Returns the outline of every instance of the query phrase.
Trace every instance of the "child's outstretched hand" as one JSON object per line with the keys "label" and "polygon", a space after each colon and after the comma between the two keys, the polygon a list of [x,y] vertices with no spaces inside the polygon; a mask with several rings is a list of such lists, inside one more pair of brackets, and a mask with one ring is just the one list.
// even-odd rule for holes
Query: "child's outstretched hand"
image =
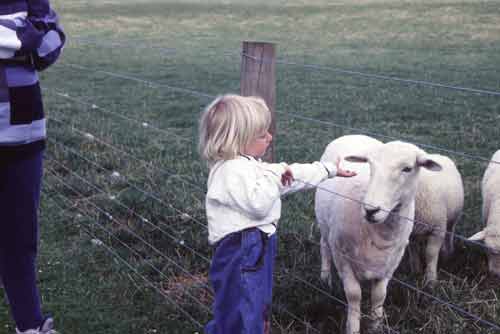
{"label": "child's outstretched hand", "polygon": [[336,176],[345,177],[352,177],[357,175],[357,173],[353,171],[345,170],[341,169],[340,166],[340,158],[338,158],[336,162],[336,166],[337,170]]}
{"label": "child's outstretched hand", "polygon": [[282,174],[281,178],[281,182],[283,186],[290,186],[294,179],[293,174],[290,168],[288,167],[286,167],[286,169],[284,173]]}

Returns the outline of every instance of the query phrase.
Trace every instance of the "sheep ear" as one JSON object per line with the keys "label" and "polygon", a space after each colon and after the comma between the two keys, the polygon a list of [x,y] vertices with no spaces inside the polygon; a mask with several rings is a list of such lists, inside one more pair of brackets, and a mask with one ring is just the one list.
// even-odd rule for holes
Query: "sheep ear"
{"label": "sheep ear", "polygon": [[486,235],[485,230],[483,230],[479,232],[468,238],[468,240],[473,241],[482,241],[484,240]]}
{"label": "sheep ear", "polygon": [[419,166],[427,169],[433,171],[441,171],[442,169],[441,165],[435,161],[429,158],[428,155],[419,155],[417,158],[417,166]]}
{"label": "sheep ear", "polygon": [[358,155],[349,155],[344,158],[346,161],[358,163],[364,163],[368,162],[368,161],[367,157]]}

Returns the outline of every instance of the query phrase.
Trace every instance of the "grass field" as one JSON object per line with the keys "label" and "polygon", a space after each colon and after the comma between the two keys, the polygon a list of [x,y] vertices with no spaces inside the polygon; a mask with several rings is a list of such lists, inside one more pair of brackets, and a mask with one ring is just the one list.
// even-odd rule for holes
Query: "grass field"
{"label": "grass field", "polygon": [[[500,96],[343,73],[338,69],[500,92],[500,7],[497,1],[409,1],[375,0],[340,1],[312,0],[255,0],[200,0],[182,1],[160,0],[51,0],[68,34],[68,44],[60,61],[41,76],[49,122],[49,136],[41,213],[42,234],[40,264],[40,279],[44,308],[56,314],[58,329],[63,333],[202,333],[201,327],[209,318],[210,295],[204,288],[210,258],[203,207],[207,171],[196,155],[197,119],[202,108],[216,94],[239,91],[240,47],[243,40],[277,42],[279,63],[277,67],[277,160],[290,162],[318,160],[327,144],[338,136],[363,132],[376,134],[386,142],[388,136],[454,151],[448,154],[431,147],[427,151],[449,155],[457,164],[464,179],[466,201],[464,217],[456,231],[466,237],[480,229],[480,181],[488,159],[499,147]],[[280,249],[277,268],[273,333],[340,333],[345,325],[344,295],[339,282],[331,291],[319,281],[319,251],[317,230],[312,239],[307,238],[314,219],[312,192],[285,197],[280,230]],[[431,293],[489,321],[500,324],[500,284],[487,276],[486,258],[482,249],[458,243],[454,259],[441,267],[439,284]],[[400,333],[495,333],[492,329],[392,281],[386,303],[387,326]],[[0,334],[15,332],[6,307],[0,305]],[[421,288],[423,275],[409,274],[402,266],[395,277]]]}

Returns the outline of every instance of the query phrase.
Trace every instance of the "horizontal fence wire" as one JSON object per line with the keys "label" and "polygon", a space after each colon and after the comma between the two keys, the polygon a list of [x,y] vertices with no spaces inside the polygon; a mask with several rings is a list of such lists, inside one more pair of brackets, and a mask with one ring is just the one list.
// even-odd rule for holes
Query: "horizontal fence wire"
{"label": "horizontal fence wire", "polygon": [[[94,185],[78,174],[52,159],[51,162],[55,162],[64,169],[83,181],[90,186],[94,188],[102,193],[109,195],[106,191]],[[295,320],[300,322],[307,328],[314,331],[319,332],[312,327],[306,322],[302,320],[296,315],[285,308],[281,306],[280,310],[287,314]],[[190,247],[184,242],[178,244],[185,247],[203,258],[206,262],[210,262],[209,259],[198,253],[194,249]],[[144,220],[149,221],[138,214],[131,208],[121,203],[120,207],[121,206],[125,208],[137,216]],[[71,189],[76,192],[73,187],[70,186],[59,178],[57,179],[65,185]],[[211,291],[209,287],[202,282],[198,282],[202,285],[208,290],[206,291]],[[106,211],[102,209],[98,211],[105,211],[108,218],[113,216]],[[158,271],[158,269],[154,268],[155,271],[159,272],[162,276],[166,274]],[[103,226],[98,226],[102,229],[105,229]],[[119,240],[119,242],[123,244],[123,241]],[[213,294],[208,294],[213,298]],[[109,233],[113,233],[106,229],[106,230]],[[55,172],[50,171],[52,175]],[[124,245],[128,248],[131,248],[127,245]],[[115,198],[114,201],[119,202]],[[153,227],[158,228],[154,224]],[[116,237],[113,235],[114,239]]]}
{"label": "horizontal fence wire", "polygon": [[[88,234],[93,239],[102,241],[99,245],[105,248],[109,252],[117,259],[121,261],[127,267],[138,276],[144,280],[147,284],[162,296],[172,305],[176,308],[184,315],[194,324],[201,329],[204,326],[199,322],[188,312],[183,308],[171,297],[155,284],[145,276],[140,273],[137,268],[132,265],[115,251],[112,246],[107,245],[96,235],[91,232],[89,228],[84,228],[84,232]],[[68,200],[67,197],[58,192],[58,196]],[[95,222],[95,225],[102,227],[98,222]],[[89,214],[85,212],[81,212],[87,215]],[[115,238],[116,236],[109,234]],[[93,217],[87,216],[91,219]]]}
{"label": "horizontal fence wire", "polygon": [[495,252],[494,249],[478,241],[470,240],[466,237],[455,232],[451,232],[423,221],[409,218],[394,212],[386,208],[382,208],[376,207],[369,203],[359,200],[324,187],[320,185],[318,186],[296,179],[294,181],[302,183],[306,185],[314,187],[319,190],[324,191],[332,195],[343,198],[343,199],[357,203],[363,206],[373,208],[377,208],[381,210],[379,211],[385,212],[409,222],[418,225],[422,225],[430,228],[434,231],[438,232],[442,232],[448,235],[459,239],[465,243],[472,244],[490,252]]}
{"label": "horizontal fence wire", "polygon": [[[309,287],[318,292],[322,295],[342,305],[347,309],[351,309],[351,307],[348,303],[317,286],[311,283],[303,278],[292,272],[288,272],[294,279]],[[392,329],[386,322],[381,326],[387,329],[389,333],[393,333],[397,334],[399,331]],[[358,312],[361,318],[369,319],[373,318],[367,314],[360,311],[352,310]]]}
{"label": "horizontal fence wire", "polygon": [[[462,236],[461,236],[455,233],[452,234],[456,235],[459,239],[466,241],[466,242],[475,243],[478,245],[482,245],[478,242],[474,242],[467,239],[469,238]],[[420,224],[425,224],[425,222],[419,222],[415,221],[415,223]],[[397,139],[399,138],[392,137],[388,137],[391,139]],[[420,146],[424,146],[426,144],[419,144]],[[379,136],[381,135],[375,134],[373,135],[375,136]],[[451,232],[445,231],[445,233],[453,233]],[[73,99],[71,100],[76,101],[78,101],[79,100]],[[480,246],[484,248],[486,246],[484,245]],[[492,162],[496,162],[493,160],[489,161]],[[298,117],[300,116],[296,115],[294,116]],[[308,119],[311,120],[313,119]],[[140,122],[135,122],[138,123]],[[471,158],[473,157],[472,155]],[[440,230],[435,230],[438,231]],[[435,148],[434,146],[433,148]],[[491,252],[491,249],[490,250]]]}
{"label": "horizontal fence wire", "polygon": [[[129,186],[149,198],[154,200],[162,205],[166,208],[172,209],[178,213],[182,219],[189,220],[196,224],[205,228],[205,224],[199,220],[178,208],[169,203],[167,203],[161,199],[160,195],[146,190],[129,181],[130,177],[123,177],[119,179],[124,182]],[[112,176],[115,171],[107,168],[102,165],[95,162],[87,158],[80,154],[75,150],[68,146],[51,138],[46,139],[55,145],[59,146],[64,150],[71,153],[73,155],[98,169],[102,171],[110,172]]]}
{"label": "horizontal fence wire", "polygon": [[[423,80],[403,78],[391,75],[370,73],[349,69],[317,64],[310,64],[294,62],[283,58],[279,58],[274,61],[278,64],[304,68],[317,71],[337,73],[345,75],[388,81],[392,81],[400,83],[447,89],[456,91],[493,96],[500,96],[500,91],[485,89],[480,89],[460,86]],[[96,40],[82,38],[76,42],[87,44],[93,44],[110,48],[120,47],[138,49],[157,49],[167,54],[175,54],[179,52],[177,49],[152,46],[140,46],[136,43],[124,42],[112,42],[100,43]],[[242,52],[226,51],[222,55],[244,57],[263,63],[268,63],[271,61]]]}
{"label": "horizontal fence wire", "polygon": [[[68,218],[63,215],[71,215],[70,211],[74,210],[75,206],[69,206],[65,208],[62,207],[58,202],[54,201],[53,200],[54,205],[56,205],[60,211],[57,213],[64,216],[62,217],[55,221],[50,218],[53,218],[53,213],[47,212],[48,213],[42,212],[40,213],[40,217],[38,218],[43,219],[50,220],[51,223],[57,223],[61,220],[67,219]],[[50,186],[48,182],[44,179],[43,181],[43,185],[42,194],[49,196],[50,194],[46,192],[45,188],[46,189],[49,188],[49,190],[53,190],[54,188]]]}
{"label": "horizontal fence wire", "polygon": [[[154,283],[149,280],[143,275],[139,273],[139,271],[119,255],[118,253],[105,243],[101,245],[107,250],[137,275],[141,278],[150,286],[177,308],[184,315],[194,324],[199,328],[205,327],[189,313],[177,303],[161,289],[157,287]],[[92,237],[97,237],[93,233],[87,230],[86,232]]]}
{"label": "horizontal fence wire", "polygon": [[[467,242],[475,243],[481,246],[482,247],[483,247],[485,246],[477,242],[469,241]],[[422,290],[415,287],[412,288],[416,289],[416,291]],[[462,238],[466,240],[466,238],[464,237],[459,236]],[[340,195],[340,196],[342,195],[337,193],[336,195]],[[421,223],[423,222],[419,222],[417,223]],[[408,219],[410,218],[405,218]],[[345,196],[344,195],[344,197],[345,197]],[[351,200],[352,200],[352,199],[351,198]],[[415,221],[414,220],[414,222],[415,222]],[[450,231],[450,233],[451,233],[451,232]],[[407,284],[407,283],[406,282],[406,284]],[[437,298],[437,297],[436,296],[436,298]],[[458,306],[457,305],[457,307],[458,307]],[[466,312],[466,311],[465,310],[465,312]]]}
{"label": "horizontal fence wire", "polygon": [[191,89],[183,88],[161,83],[156,82],[137,77],[132,75],[126,74],[122,74],[108,71],[100,70],[96,70],[89,67],[71,63],[61,63],[58,65],[62,66],[75,69],[89,71],[96,73],[101,73],[113,77],[122,79],[129,80],[145,84],[152,88],[166,88],[173,91],[187,94],[196,96],[207,99],[211,99],[215,96],[201,92]]}
{"label": "horizontal fence wire", "polygon": [[[460,313],[465,316],[469,317],[473,319],[477,322],[496,330],[500,330],[500,324],[495,323],[484,319],[476,315],[469,312],[457,305],[451,302],[446,301],[412,285],[393,276],[389,277],[386,276],[382,273],[372,269],[370,270],[374,272],[393,281],[394,281],[403,286],[427,297],[437,302],[443,306],[448,307]],[[336,253],[352,262],[353,262],[362,266],[366,265],[366,264],[346,254],[337,248],[335,247]],[[316,243],[318,246],[320,245]]]}
{"label": "horizontal fence wire", "polygon": [[[461,235],[454,232],[445,231],[426,222],[422,221],[417,221],[413,219],[406,217],[400,217],[406,220],[410,221],[416,224],[425,226],[430,227],[437,231],[443,232],[454,236],[463,241],[467,243],[474,244],[482,248],[487,249],[490,251],[494,251],[492,248],[478,241],[470,240],[466,237]],[[349,200],[359,202],[357,203],[369,206],[371,205],[344,195],[324,188],[318,187],[318,189],[321,189],[331,193],[332,194],[343,197]],[[71,128],[75,131],[81,134],[85,134],[85,132],[75,128]],[[98,142],[105,143],[102,139],[95,138]],[[385,208],[381,208],[381,210],[387,212],[391,211]],[[122,153],[126,154],[130,156],[130,153],[122,151]],[[110,146],[117,149],[108,143],[106,143],[106,146]],[[204,191],[202,188],[196,185],[199,189]],[[135,157],[133,157],[137,160],[144,161]],[[63,123],[62,121],[55,119],[57,121]],[[167,171],[168,174],[173,172]],[[119,152],[122,150],[116,150]],[[54,119],[53,117],[50,119]]]}
{"label": "horizontal fence wire", "polygon": [[[89,68],[72,64],[67,65],[68,66],[80,69],[89,69],[95,72],[101,73],[119,78],[136,81],[153,87],[166,88],[185,93],[202,97],[211,98],[215,96],[196,91],[196,90],[181,88],[154,82],[127,75],[119,74],[111,72],[98,70],[93,70]],[[440,84],[416,80],[410,80],[386,76],[374,75],[353,71],[345,71],[344,74],[357,75],[378,79],[389,80],[393,80],[406,83],[419,84],[426,84],[430,86],[435,87],[454,89],[474,93],[494,95],[500,96],[500,92],[495,92],[484,90],[479,90]],[[436,146],[416,143],[420,146],[431,148],[458,155],[471,159],[494,163],[500,163],[486,158],[462,152],[444,149]],[[440,301],[439,297],[437,301],[476,320],[493,328],[500,329],[498,325],[479,318],[471,314],[457,306],[441,300]],[[300,115],[292,114],[295,118],[301,119],[311,122],[318,122],[333,126],[342,127],[342,125],[330,122],[316,120],[312,118],[308,118]],[[393,139],[397,140],[399,138],[374,133],[370,133],[363,129],[343,126],[343,128],[362,132],[375,136]],[[316,69],[329,70],[339,70],[332,68],[315,68],[317,65],[307,65],[303,67],[308,67]],[[425,292],[405,282],[400,283],[408,284],[407,288],[420,292]],[[278,62],[286,65],[303,66],[292,62]],[[438,298],[430,294],[429,295],[430,298]],[[412,221],[417,224],[422,222]],[[291,115],[289,113],[282,113],[283,114]],[[459,236],[457,238],[466,238]],[[138,123],[138,120],[133,120]],[[479,246],[485,246],[481,244]]]}
{"label": "horizontal fence wire", "polygon": [[[89,104],[90,106],[90,103],[86,103],[74,98],[70,98],[70,100],[84,104]],[[69,95],[67,94],[58,94],[58,95],[69,98]],[[399,138],[393,137],[388,137],[391,139],[397,139]],[[189,141],[189,139],[182,137],[180,137],[188,141]],[[138,124],[141,122],[136,120],[135,124],[136,123]],[[378,134],[372,134],[375,136],[381,136]],[[419,144],[420,146],[424,146],[426,144]],[[164,131],[166,130],[160,129],[157,130]],[[299,117],[299,115],[295,115],[293,116]],[[493,160],[489,161],[492,162],[496,162]],[[364,130],[360,129],[358,130],[362,131]],[[116,113],[114,113],[118,115],[120,114]],[[94,104],[91,105],[95,106]],[[283,113],[286,114],[288,113]],[[308,119],[311,120],[313,119]],[[436,148],[439,149],[441,148]],[[144,124],[143,122],[142,124]],[[330,122],[329,124],[331,124]],[[434,146],[433,148],[435,148]],[[453,153],[452,151],[451,153]]]}
{"label": "horizontal fence wire", "polygon": [[[459,156],[472,160],[476,160],[489,163],[500,164],[500,162],[481,156],[464,152],[449,149],[434,145],[416,142],[410,138],[396,137],[383,134],[368,129],[358,128],[335,122],[320,120],[290,112],[286,112],[275,110],[276,113],[291,117],[297,119],[318,124],[325,125],[351,131],[355,131],[371,136],[393,140],[400,140],[426,148]],[[163,88],[167,88],[173,90],[200,97],[213,99],[217,96],[209,94],[192,89],[188,89],[167,85],[144,79],[139,78],[135,76],[116,73],[108,71],[97,70],[92,68],[73,64],[63,64],[63,66],[100,73],[115,77],[134,81],[149,85],[150,87]]]}
{"label": "horizontal fence wire", "polygon": [[[284,307],[282,306],[277,308],[287,314],[295,320],[301,323],[309,330],[319,333],[319,331],[293,313]],[[111,236],[131,251],[140,256],[140,254],[121,240],[115,236],[112,232],[105,228],[102,224],[96,223],[95,225],[104,230]],[[57,176],[57,173],[49,169],[49,173],[53,175],[58,181],[73,192],[79,195],[84,195]],[[347,307],[349,307],[347,303],[323,290],[316,287],[317,291],[321,292],[322,294],[335,301]],[[110,213],[103,209],[92,203],[90,204],[99,210],[98,211],[102,212],[109,219],[114,220],[119,223]],[[162,272],[146,259],[144,257],[143,260],[147,261],[153,269],[161,275],[168,278],[168,276]],[[294,274],[292,274],[295,278],[305,283],[310,284]],[[81,209],[75,208],[83,214],[88,215],[88,213]],[[86,183],[90,185],[95,188],[99,188],[96,186],[91,184],[87,181]],[[368,314],[360,314],[364,317],[369,318]],[[210,288],[201,282],[200,282],[205,288],[209,289]],[[400,333],[393,330],[389,329],[391,333]],[[57,195],[64,197],[59,191]],[[69,171],[74,175],[77,174],[73,171]],[[78,175],[78,178],[84,178],[82,177]],[[55,162],[52,158],[51,162]],[[148,246],[150,245],[146,242],[145,242]],[[189,295],[193,298],[196,297]],[[129,210],[133,210],[127,207]],[[186,292],[188,295],[190,294]],[[104,192],[103,190],[100,191]]]}
{"label": "horizontal fence wire", "polygon": [[285,112],[276,110],[275,112],[293,118],[313,123],[319,124],[351,131],[355,131],[365,135],[369,135],[375,137],[393,140],[399,140],[403,141],[422,147],[436,150],[437,151],[443,152],[472,160],[476,160],[476,162],[500,164],[500,161],[496,161],[485,157],[464,152],[448,149],[433,145],[424,143],[416,142],[410,138],[406,138],[391,136],[374,132],[370,129],[366,129],[349,126],[335,122],[320,120],[290,112]]}
{"label": "horizontal fence wire", "polygon": [[[43,183],[41,194],[43,197],[43,201],[50,201],[49,203],[59,209],[58,215],[63,215],[58,220],[53,220],[54,214],[52,213],[41,214],[39,218],[48,220],[52,225],[56,225],[66,220],[74,218],[74,214],[69,215],[68,211],[76,209],[70,199],[58,191],[45,180]],[[132,303],[116,305],[82,305],[79,301],[70,302],[66,300],[64,302],[64,306],[76,306],[80,309],[82,308],[95,310],[99,310],[100,312],[119,309],[130,308],[135,307]],[[61,199],[67,207],[65,208],[56,200],[56,196]],[[123,322],[125,323],[136,320],[128,320]],[[66,204],[71,201],[70,205]],[[137,286],[136,282],[133,283]],[[131,280],[133,279],[129,276]]]}
{"label": "horizontal fence wire", "polygon": [[280,304],[272,303],[272,309],[276,309],[278,312],[282,312],[286,314],[296,321],[302,324],[305,328],[305,333],[307,334],[311,331],[315,332],[316,333],[321,333],[319,330],[312,326],[309,322],[298,317],[298,316],[291,312],[285,307]]}
{"label": "horizontal fence wire", "polygon": [[[452,303],[451,302],[447,302],[424,291],[410,284],[398,279],[394,277],[387,277],[387,278],[395,281],[402,285],[415,291],[421,293],[445,306],[447,306],[480,322],[490,326],[494,328],[499,329],[498,325],[482,319]],[[328,296],[338,302],[348,307],[348,304],[337,298],[316,287],[317,290],[321,291]],[[294,274],[292,274],[298,281],[307,282],[302,279]],[[348,255],[342,254],[343,257]],[[350,258],[351,262],[354,259]],[[362,265],[364,264],[357,262]]]}
{"label": "horizontal fence wire", "polygon": [[[379,272],[379,274],[404,286],[415,291],[424,295],[438,302],[443,305],[451,308],[487,326],[500,331],[500,325],[481,318],[469,312],[450,302],[445,301],[410,284],[394,277],[388,277]],[[330,190],[323,187],[318,187],[316,188],[324,191],[343,198],[349,200],[365,205],[370,206],[369,204],[363,202],[346,196]],[[348,258],[348,260],[355,262],[363,266],[364,264],[351,257],[349,257],[344,253],[337,249],[336,249],[341,256]],[[415,222],[415,221],[407,217],[402,216],[397,214],[391,213],[392,214],[401,218],[408,221]],[[383,211],[390,213],[389,210],[381,209]],[[309,183],[297,180],[296,181],[307,184]],[[469,242],[477,244],[477,242],[472,241],[468,240]],[[371,270],[375,272],[377,270]],[[481,246],[485,246],[480,244],[479,244]]]}
{"label": "horizontal fence wire", "polygon": [[[194,324],[199,328],[205,327],[188,312],[183,308],[172,298],[154,283],[148,279],[138,271],[138,269],[133,266],[116,252],[111,246],[109,246],[104,242],[100,245],[105,248],[109,252],[117,259],[119,260],[127,267],[138,276],[144,280],[144,281],[161,295],[168,301],[184,315]],[[86,229],[84,230],[90,237],[97,238],[97,236],[89,230]]]}
{"label": "horizontal fence wire", "polygon": [[[176,244],[180,245],[188,250],[195,255],[202,259],[207,263],[211,262],[207,257],[187,245],[184,240],[169,233],[164,229],[159,226],[154,224],[151,220],[146,218],[119,200],[114,196],[112,194],[90,182],[80,175],[74,171],[70,169],[63,164],[54,159],[50,160],[60,167],[97,191],[102,194],[107,196],[107,198],[114,202],[121,207],[125,209],[130,213],[137,217],[140,221],[150,226],[155,230],[157,230],[170,239]],[[164,223],[160,225],[169,228],[174,234],[173,228]]]}
{"label": "horizontal fence wire", "polygon": [[[321,289],[318,290],[324,294],[335,301],[338,302],[347,307],[348,306],[345,302],[338,298],[333,296],[330,294]],[[286,309],[286,313],[293,316],[294,319],[298,320],[299,318],[292,313]],[[100,189],[96,186],[94,185],[90,185],[94,188],[96,188],[101,192],[106,193],[104,190]],[[75,175],[76,173],[64,167],[65,170],[69,170],[67,171],[70,172]],[[107,213],[106,213],[107,217],[111,216],[112,218],[111,214]],[[305,324],[308,329],[311,325]],[[85,179],[84,178],[78,175],[78,178],[83,179]],[[362,316],[368,317],[370,317],[369,316],[365,314]],[[300,277],[295,277],[300,281]],[[206,229],[208,227],[204,226],[202,226]],[[128,208],[129,209],[133,211],[132,209]],[[57,164],[61,165],[60,163]],[[63,182],[62,180],[59,181]],[[393,332],[395,331],[390,330]]]}
{"label": "horizontal fence wire", "polygon": [[[319,331],[317,330],[308,323],[303,320],[302,320],[296,315],[290,311],[286,308],[282,306],[278,309],[280,310],[288,315],[297,321],[301,323],[307,328],[314,331],[319,333]],[[200,282],[207,290],[205,291],[210,291],[209,296],[213,297],[211,290],[207,285],[202,282]],[[188,248],[189,249],[195,251],[190,247],[184,242],[178,244]],[[131,248],[122,241],[120,239],[119,242],[123,244],[125,246],[130,249]],[[206,262],[210,262],[210,260],[203,256],[203,258]],[[105,229],[99,223],[98,225],[101,229]],[[108,217],[112,217],[110,213],[106,214]],[[153,268],[154,270],[158,272],[158,268]],[[159,272],[163,277],[165,274],[161,272]],[[108,234],[113,233],[106,229],[108,233]],[[75,172],[71,171],[69,171],[73,174],[77,174]],[[116,240],[117,236],[112,235]],[[127,207],[129,210],[134,211],[128,207]],[[63,182],[60,178],[59,179],[60,182]],[[50,171],[52,175],[54,172]],[[82,177],[78,175],[79,178],[83,178]],[[64,196],[63,195],[59,193],[60,196]],[[67,183],[66,185],[65,183],[66,187],[68,187]],[[54,162],[53,158],[51,161]],[[88,183],[89,185],[89,182],[85,182]],[[96,186],[93,187],[97,188]]]}
{"label": "horizontal fence wire", "polygon": [[[341,303],[342,305],[347,306],[347,304],[338,298],[334,297],[327,293],[327,296],[329,296],[329,298],[333,298],[336,301]],[[105,192],[104,190],[100,189],[101,192]],[[287,310],[287,313],[290,314],[291,312]],[[73,174],[76,174],[72,171],[69,171]],[[206,229],[208,227],[204,226],[202,226]],[[297,320],[298,318],[295,316],[294,318]],[[109,213],[106,215],[111,216]],[[92,187],[96,188],[95,186]],[[366,315],[365,315],[365,316],[369,317]],[[78,177],[81,178],[83,177]],[[306,325],[309,326],[311,325]],[[66,167],[65,169],[67,169]]]}
{"label": "horizontal fence wire", "polygon": [[[296,280],[313,289],[321,294],[326,297],[342,305],[347,309],[351,308],[348,303],[326,291],[311,283],[299,276],[292,272],[288,273]],[[387,324],[382,324],[383,327],[388,329],[389,333],[393,333],[397,334],[400,332],[393,329]],[[359,312],[359,313],[362,318],[371,319],[371,316],[360,311]]]}
{"label": "horizontal fence wire", "polygon": [[[75,132],[79,134],[83,137],[91,141],[95,141],[113,150],[114,151],[124,155],[144,164],[145,166],[150,165],[154,169],[169,176],[173,177],[177,179],[184,184],[189,185],[198,190],[204,192],[204,188],[203,188],[189,180],[187,180],[181,176],[181,175],[169,170],[155,166],[153,163],[137,157],[131,153],[125,150],[107,142],[99,138],[88,132],[80,130],[75,127],[71,127],[71,131]],[[66,123],[59,119],[49,115],[48,119],[55,121],[60,124],[64,125]]]}
{"label": "horizontal fence wire", "polygon": [[[146,261],[150,261],[140,255],[135,249],[129,247],[129,245],[124,243],[121,239],[117,238],[114,234],[100,224],[94,224],[96,225],[100,225],[99,228],[105,230],[107,234],[111,236],[132,251],[142,259]],[[62,179],[56,176],[57,173],[49,169],[49,173],[53,175],[61,184],[75,193],[77,193],[77,191],[67,183],[63,183]],[[81,213],[88,216],[88,212],[78,208],[78,205],[72,205],[65,209],[58,205],[59,208],[64,211],[69,210],[77,210]],[[66,196],[59,191],[58,191],[53,187],[48,190],[55,192],[57,196],[58,196],[67,202],[72,202],[71,199]],[[163,276],[169,278],[166,275],[151,264],[152,268],[158,273]],[[52,158],[49,162],[55,162]],[[113,217],[110,213],[107,217]],[[128,206],[127,209],[132,210]],[[207,288],[209,286],[203,285]],[[44,186],[47,187],[47,184]]]}
{"label": "horizontal fence wire", "polygon": [[[444,301],[436,297],[435,300],[446,306],[448,306],[479,321],[480,318],[476,319],[477,316],[473,315],[457,306],[453,304],[449,305],[450,303]],[[342,197],[348,200],[354,201],[360,204],[369,205],[369,204],[363,202],[349,197],[330,190],[322,187],[317,187],[317,188],[328,192],[334,195]],[[431,298],[434,296],[430,295],[424,291],[418,288],[407,283],[393,277],[390,279],[393,279],[399,283],[418,292],[422,292]],[[471,241],[466,239],[466,238],[454,233],[455,237],[461,238],[466,241],[472,243],[476,244],[482,247],[486,246],[475,241]],[[407,217],[400,216],[401,218],[412,222],[418,224],[422,224],[429,225],[428,223],[418,222]],[[486,321],[486,324],[490,325],[494,328],[496,328],[494,324],[492,325]],[[383,211],[390,212],[390,210],[380,209]],[[448,233],[452,233],[453,232],[449,232],[445,231]],[[301,180],[296,180],[299,182]],[[500,329],[500,327],[497,328]]]}
{"label": "horizontal fence wire", "polygon": [[[400,83],[420,85],[437,88],[443,88],[458,91],[470,93],[494,96],[500,96],[500,92],[498,91],[470,88],[453,85],[438,83],[422,80],[415,80],[402,78],[394,76],[375,74],[366,73],[358,71],[344,69],[315,64],[300,64],[300,63],[283,60],[276,60],[276,63],[286,65],[294,66],[326,72],[327,71],[352,76],[357,76],[372,79],[376,79],[388,81],[395,81]],[[270,60],[257,57],[242,52],[238,55],[263,63],[267,63],[271,62]]]}
{"label": "horizontal fence wire", "polygon": [[123,113],[114,112],[108,109],[99,106],[94,103],[88,102],[78,98],[73,97],[66,93],[61,92],[55,89],[49,88],[49,93],[62,97],[66,99],[77,103],[81,105],[89,107],[94,110],[98,110],[104,113],[110,114],[114,116],[125,120],[135,125],[138,125],[143,128],[148,129],[150,128],[156,131],[164,134],[170,137],[172,136],[182,141],[192,142],[192,139],[177,134],[172,131],[177,130],[173,128],[159,128],[153,125],[153,122],[145,120],[141,120],[129,117],[122,114]]}
{"label": "horizontal fence wire", "polygon": [[[151,244],[145,240],[129,227],[121,223],[111,215],[111,214],[94,203],[89,201],[86,201],[92,206],[105,215],[108,219],[113,221],[119,225],[124,227],[128,232],[139,240],[176,267],[181,270],[185,273],[192,276],[190,278],[196,278],[192,274],[179,264],[170,258],[165,255],[159,250]],[[55,171],[49,170],[49,171],[59,182],[72,191],[78,195],[84,195],[59,177]],[[75,172],[71,170],[66,169],[78,178],[91,187],[100,192],[106,194],[106,192],[85,179],[79,175]],[[118,203],[125,208],[142,219],[143,217],[130,208],[115,199],[114,202]],[[200,281],[198,282],[208,289],[209,287],[205,284]],[[159,230],[157,226],[151,223],[150,224],[152,227]],[[182,246],[189,248],[189,246],[178,242]],[[194,251],[191,247],[190,250]]]}
{"label": "horizontal fence wire", "polygon": [[[119,221],[108,212],[97,205],[90,201],[86,201],[98,211],[105,215],[109,220],[114,222],[121,227],[127,230],[128,233],[138,240],[140,240],[143,244],[151,249],[163,259],[174,266],[199,283],[203,286],[209,289],[205,282],[200,281],[200,279],[196,277],[191,273],[183,267],[183,266],[164,254],[164,253],[143,238],[125,224],[120,223]],[[49,170],[49,173],[53,175],[59,182],[76,194],[80,196],[84,195],[59,177],[56,172]],[[183,291],[189,296],[196,302],[199,303],[202,308],[208,312],[212,312],[204,304],[200,304],[200,302],[197,297],[193,296],[187,291]],[[156,272],[162,272],[158,268],[153,268]],[[103,225],[98,223],[98,225]],[[146,260],[145,258],[142,259]]]}
{"label": "horizontal fence wire", "polygon": [[[487,250],[495,252],[494,248],[489,247],[485,244],[480,242],[481,241],[470,240],[466,237],[456,233],[457,232],[451,232],[435,226],[426,222],[420,220],[420,221],[406,217],[400,217],[406,220],[414,223],[420,225],[426,226],[431,228],[435,231],[443,232],[446,234],[451,235],[458,238],[466,243],[473,244]],[[318,188],[326,191],[337,196],[343,197],[352,201],[355,201],[359,203],[368,206],[372,206],[368,203],[365,203],[361,201],[351,198],[347,196],[324,188],[318,187]],[[107,143],[100,139],[94,137],[95,140],[102,143],[106,143],[106,146],[111,146],[109,147],[115,148],[111,144]],[[73,127],[72,130],[76,132],[82,134],[86,133]],[[381,210],[389,213],[391,211],[386,208],[381,208]],[[130,155],[130,153],[126,152],[122,152],[122,153]],[[133,157],[137,160],[141,160],[135,157]],[[201,190],[205,191],[198,186],[197,186]],[[119,153],[120,151],[118,148],[117,150]]]}

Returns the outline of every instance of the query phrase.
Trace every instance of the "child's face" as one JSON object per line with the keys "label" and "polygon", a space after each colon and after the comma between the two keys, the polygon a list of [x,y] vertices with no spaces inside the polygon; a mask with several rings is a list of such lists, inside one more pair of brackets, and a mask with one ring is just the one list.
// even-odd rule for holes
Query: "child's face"
{"label": "child's face", "polygon": [[242,153],[246,155],[249,155],[258,158],[262,157],[265,154],[268,147],[272,141],[272,135],[267,131],[266,130],[265,134],[261,135],[254,139],[247,145]]}

